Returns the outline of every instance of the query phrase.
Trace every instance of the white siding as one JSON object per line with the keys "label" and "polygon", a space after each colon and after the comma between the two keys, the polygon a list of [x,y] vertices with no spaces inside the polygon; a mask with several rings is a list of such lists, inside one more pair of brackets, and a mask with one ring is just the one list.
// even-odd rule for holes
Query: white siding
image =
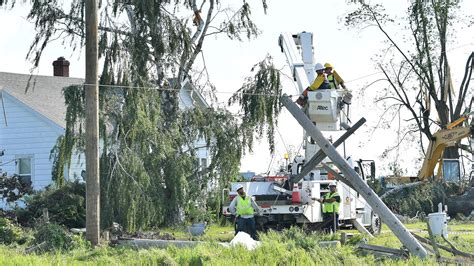
{"label": "white siding", "polygon": [[85,155],[84,153],[80,154],[74,152],[71,158],[71,165],[70,165],[68,173],[66,177],[68,181],[83,180],[81,174],[82,170],[85,170]]}
{"label": "white siding", "polygon": [[183,89],[179,91],[179,108],[183,110],[186,109],[190,108],[194,108],[194,105],[193,100],[190,95],[189,93],[190,92]]}
{"label": "white siding", "polygon": [[36,112],[14,98],[3,92],[3,101],[8,125],[6,125],[3,113],[0,118],[0,147],[5,150],[5,155],[0,159],[6,164],[2,167],[5,172],[12,174],[17,172],[17,168],[14,160],[19,157],[28,156],[32,158],[32,183],[35,190],[41,189],[52,183],[51,173],[52,167],[52,160],[49,159],[51,150],[55,144],[58,137],[62,134],[64,130],[51,121]]}
{"label": "white siding", "polygon": [[210,162],[209,159],[210,159],[209,157],[210,155],[208,150],[206,146],[207,145],[205,140],[201,138],[194,143],[194,147],[198,148],[197,149],[197,157],[201,159],[201,158],[205,158],[208,159],[208,166]]}

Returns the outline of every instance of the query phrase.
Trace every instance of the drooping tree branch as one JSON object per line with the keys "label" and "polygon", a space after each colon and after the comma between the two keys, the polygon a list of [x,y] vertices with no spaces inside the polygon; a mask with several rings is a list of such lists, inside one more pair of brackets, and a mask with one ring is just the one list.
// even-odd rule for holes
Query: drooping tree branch
{"label": "drooping tree branch", "polygon": [[274,150],[274,132],[278,122],[277,119],[282,107],[280,100],[282,91],[279,70],[274,67],[271,57],[268,56],[251,69],[257,73],[252,77],[248,77],[243,85],[228,101],[229,105],[239,103],[243,114],[242,123],[247,130],[242,132],[247,146],[251,148],[253,141],[254,133],[258,138],[262,138],[266,134],[272,154]]}
{"label": "drooping tree branch", "polygon": [[[215,182],[220,186],[212,189],[220,190],[238,171],[241,157],[248,145],[240,131],[252,132],[248,125],[244,125],[227,110],[209,108],[202,111],[198,108],[182,110],[178,109],[180,98],[179,93],[184,79],[189,80],[184,90],[194,90],[198,85],[192,79],[194,62],[203,49],[206,32],[212,24],[227,24],[226,17],[218,17],[213,20],[215,0],[203,1],[137,0],[104,1],[100,8],[99,55],[104,61],[100,82],[100,136],[104,143],[101,155],[101,181],[103,185],[102,220],[105,227],[113,221],[121,223],[129,230],[133,230],[176,222],[181,213],[188,211],[196,198],[204,199],[203,204],[208,204],[208,197],[201,196],[218,192],[208,190],[210,181]],[[37,32],[28,54],[29,58],[37,65],[46,46],[54,39],[60,39],[74,47],[82,47],[84,43],[84,0],[73,0],[66,5],[59,1],[32,1],[28,19],[34,22]],[[80,151],[83,144],[83,87],[65,89],[67,127],[66,134],[53,153],[55,159],[55,180],[61,181],[62,168],[70,159],[73,151]],[[232,20],[247,32],[223,31],[238,40],[249,32],[254,36],[258,34],[250,16],[248,1],[244,1],[238,15]],[[199,170],[195,146],[198,139],[208,148],[210,163],[203,172]],[[201,18],[199,14],[203,8],[207,11],[207,18]],[[190,15],[195,18],[196,26],[189,19]],[[0,0],[0,6],[8,3]]]}

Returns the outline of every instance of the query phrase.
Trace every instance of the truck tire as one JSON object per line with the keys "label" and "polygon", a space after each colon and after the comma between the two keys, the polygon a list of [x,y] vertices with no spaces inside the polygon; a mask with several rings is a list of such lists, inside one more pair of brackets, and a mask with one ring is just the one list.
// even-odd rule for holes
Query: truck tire
{"label": "truck tire", "polygon": [[382,221],[378,214],[377,214],[373,212],[372,211],[370,227],[369,225],[367,228],[368,230],[371,234],[375,235],[379,235],[381,231],[382,223]]}

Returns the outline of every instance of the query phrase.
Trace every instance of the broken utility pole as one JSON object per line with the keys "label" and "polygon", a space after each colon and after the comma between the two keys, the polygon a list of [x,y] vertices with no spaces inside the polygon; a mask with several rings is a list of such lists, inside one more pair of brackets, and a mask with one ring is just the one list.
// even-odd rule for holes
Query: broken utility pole
{"label": "broken utility pole", "polygon": [[100,209],[99,155],[98,106],[98,35],[97,0],[85,0],[86,45],[86,55],[85,66],[86,76],[85,80],[86,124],[86,149],[85,153],[86,161],[86,238],[95,246],[99,243]]}
{"label": "broken utility pole", "polygon": [[312,137],[318,145],[339,169],[344,174],[344,178],[355,188],[357,192],[361,194],[372,208],[385,222],[392,231],[405,246],[406,246],[410,253],[421,258],[427,257],[427,252],[423,246],[413,237],[399,220],[395,216],[377,195],[362,179],[340,154],[336,150],[332,144],[325,138],[321,132],[313,123],[287,95],[282,95],[282,103],[306,131],[308,135]]}
{"label": "broken utility pole", "polygon": [[[295,176],[291,178],[291,180],[292,184],[297,183],[320,163],[326,158],[326,156],[322,150],[319,150],[303,167],[298,175]],[[351,127],[337,140],[333,143],[333,147],[337,147],[341,144],[366,122],[366,118],[361,118],[360,120]]]}

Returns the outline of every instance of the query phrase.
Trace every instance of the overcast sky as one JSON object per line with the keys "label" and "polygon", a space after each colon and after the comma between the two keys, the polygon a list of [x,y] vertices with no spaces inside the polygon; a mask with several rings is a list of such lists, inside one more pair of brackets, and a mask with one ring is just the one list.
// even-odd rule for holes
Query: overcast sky
{"label": "overcast sky", "polygon": [[[372,135],[372,129],[382,111],[382,107],[374,104],[369,92],[363,97],[359,96],[362,87],[369,82],[377,79],[374,57],[386,46],[382,34],[374,28],[369,28],[362,31],[346,28],[343,24],[343,17],[355,7],[344,0],[333,0],[329,1],[313,0],[269,1],[268,15],[264,15],[260,0],[248,1],[254,9],[252,14],[262,33],[259,39],[241,42],[228,40],[223,36],[206,39],[203,49],[211,80],[217,86],[219,100],[223,102],[241,86],[245,77],[252,74],[249,69],[268,54],[273,57],[277,66],[283,68],[287,74],[291,75],[277,42],[279,33],[309,31],[314,33],[315,60],[322,63],[331,62],[346,81],[356,98],[352,106],[352,120],[356,121],[362,117],[367,117],[368,123],[348,141],[348,153],[364,159],[374,159],[379,161],[381,153],[388,144],[387,137],[391,130],[379,131]],[[25,58],[34,35],[33,26],[25,20],[28,9],[20,7],[7,11],[0,8],[0,72],[28,73],[32,66]],[[61,55],[71,61],[70,72],[71,77],[84,77],[84,51],[74,51],[62,45],[60,40],[48,46],[43,54],[42,61],[36,73],[43,75],[53,75],[52,62]],[[279,129],[276,136],[277,146],[273,168],[275,168],[287,150],[298,151],[302,140],[302,130],[294,120],[284,111],[280,118]],[[474,49],[474,34],[472,29],[459,29],[458,38],[452,41],[450,59],[455,86],[459,85],[467,57]],[[264,142],[255,148],[254,152],[246,156],[242,163],[241,171],[265,172],[270,165],[271,157]],[[393,16],[402,19],[405,15],[408,0],[389,0],[382,2]],[[409,174],[415,175],[418,170],[413,168],[410,163],[417,154],[414,150],[407,146],[403,151],[402,165],[406,165]],[[463,1],[463,12],[474,16],[474,1]],[[387,27],[396,40],[403,44],[402,33],[397,27]],[[284,91],[291,95],[296,93],[295,86],[290,80],[286,79]],[[378,169],[384,172],[388,170],[379,163]]]}

